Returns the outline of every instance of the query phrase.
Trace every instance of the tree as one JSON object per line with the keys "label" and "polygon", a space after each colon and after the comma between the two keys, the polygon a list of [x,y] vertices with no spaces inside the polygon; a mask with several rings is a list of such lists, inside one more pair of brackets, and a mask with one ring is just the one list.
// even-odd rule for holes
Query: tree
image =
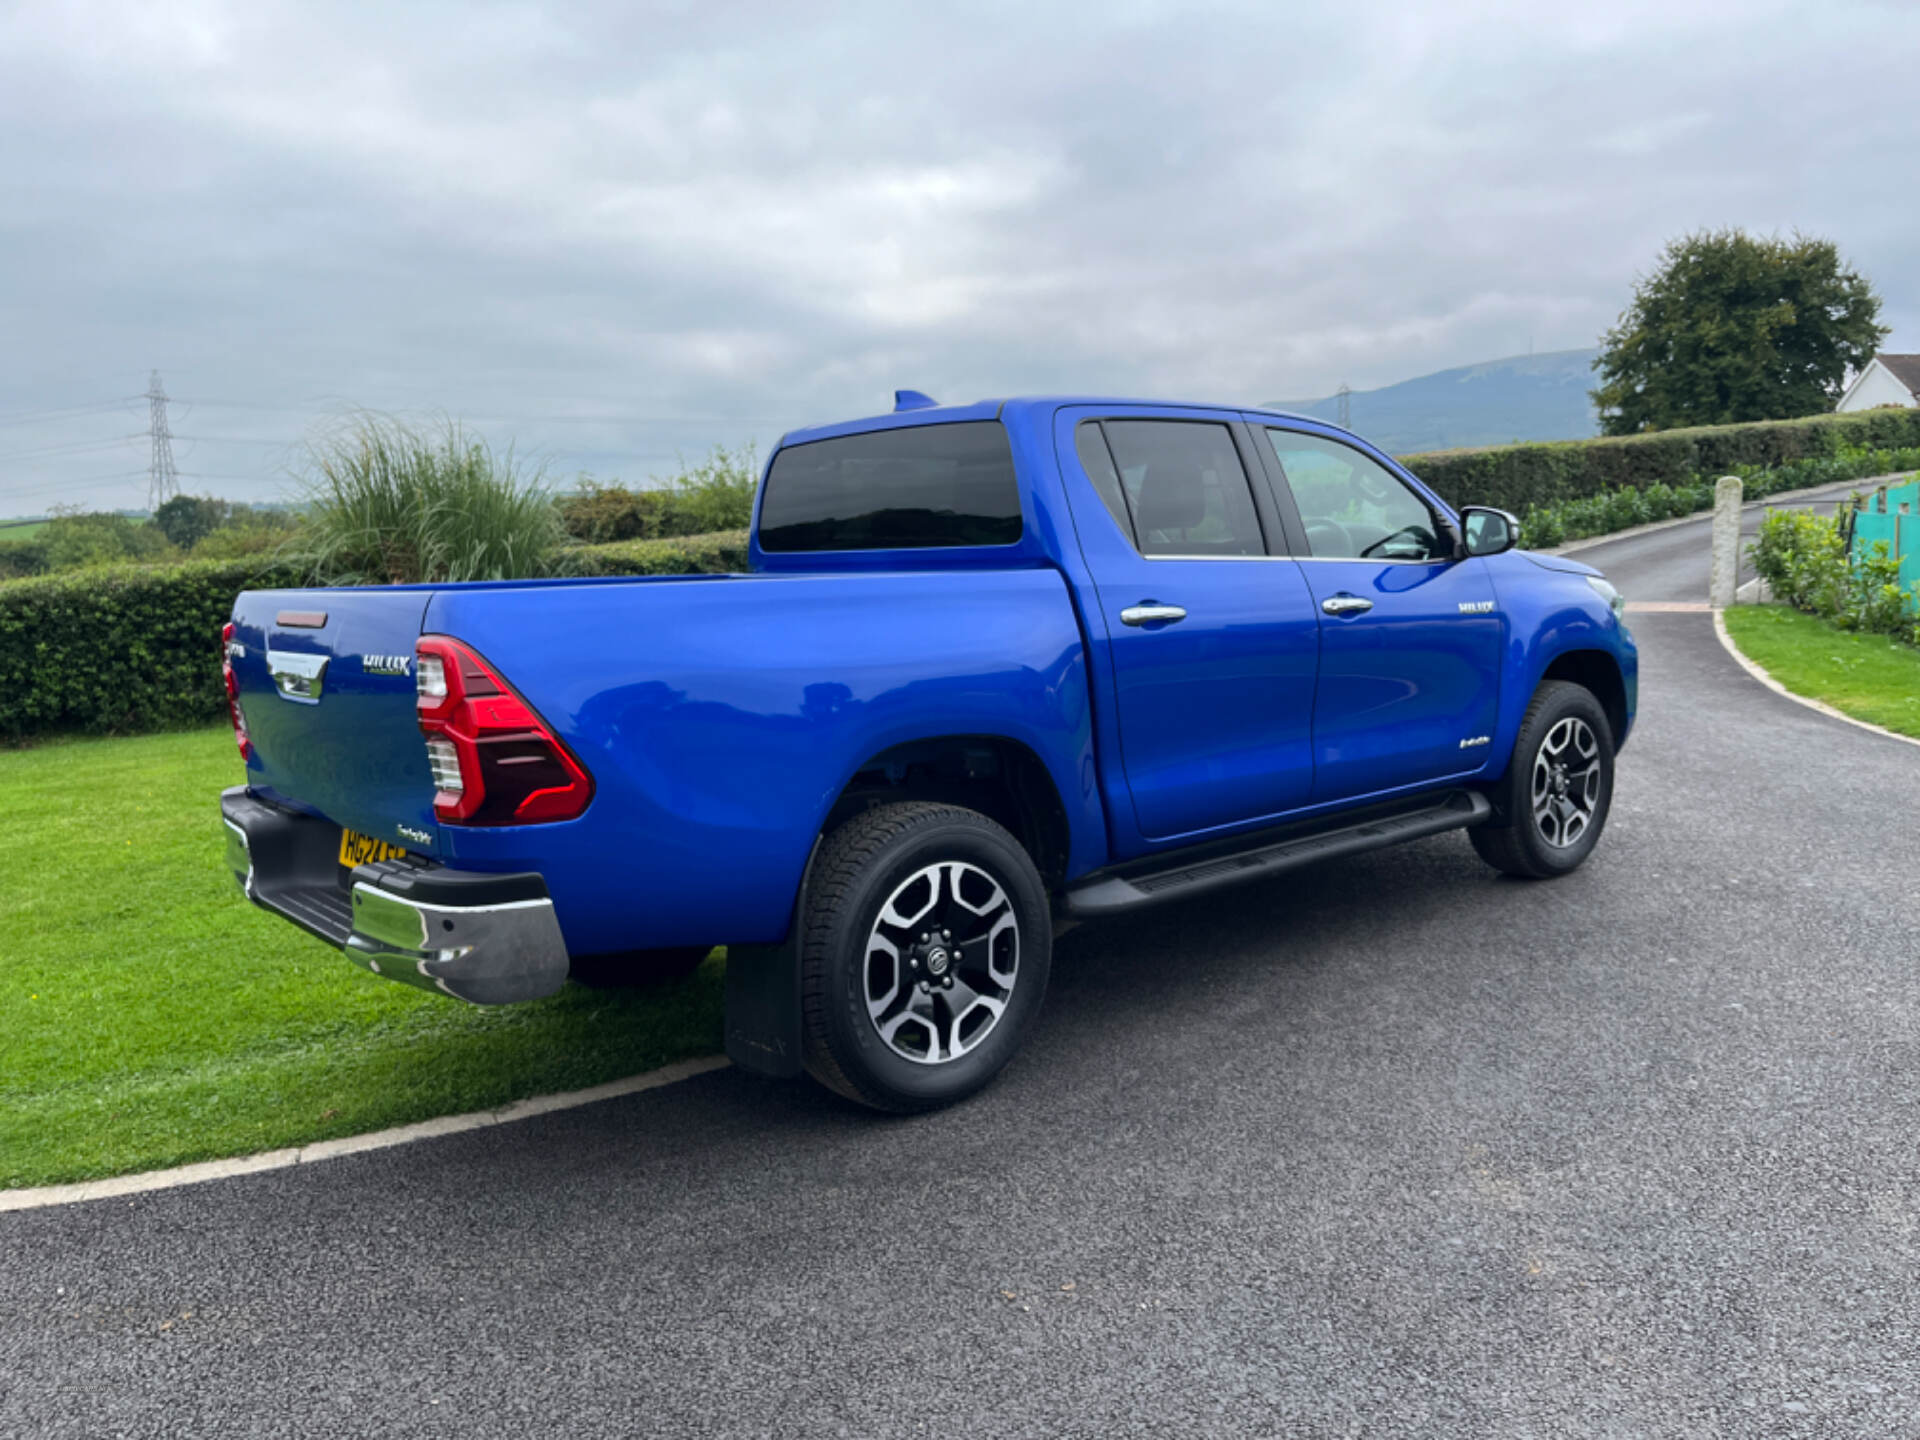
{"label": "tree", "polygon": [[228,522],[231,508],[227,502],[209,497],[199,497],[182,494],[174,496],[161,504],[153,514],[152,521],[171,543],[183,550],[189,550],[201,539]]}
{"label": "tree", "polygon": [[1866,279],[1842,261],[1834,242],[1803,237],[1756,239],[1737,229],[1693,233],[1668,243],[1656,272],[1638,283],[1632,303],[1606,335],[1594,367],[1603,381],[1592,393],[1605,435],[1623,435],[1687,425],[1722,424],[1799,416],[1832,410],[1848,369],[1864,367],[1887,331],[1876,322],[1881,302]]}

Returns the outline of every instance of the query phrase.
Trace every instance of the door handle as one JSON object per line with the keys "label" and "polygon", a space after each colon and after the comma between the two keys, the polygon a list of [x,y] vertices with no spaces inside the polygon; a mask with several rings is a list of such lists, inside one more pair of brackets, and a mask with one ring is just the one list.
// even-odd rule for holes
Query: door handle
{"label": "door handle", "polygon": [[1323,601],[1321,607],[1328,615],[1357,614],[1372,610],[1374,602],[1363,597],[1348,595],[1336,595]]}
{"label": "door handle", "polygon": [[1119,614],[1123,623],[1130,626],[1139,626],[1159,622],[1176,622],[1185,619],[1188,611],[1177,606],[1148,602],[1123,609]]}

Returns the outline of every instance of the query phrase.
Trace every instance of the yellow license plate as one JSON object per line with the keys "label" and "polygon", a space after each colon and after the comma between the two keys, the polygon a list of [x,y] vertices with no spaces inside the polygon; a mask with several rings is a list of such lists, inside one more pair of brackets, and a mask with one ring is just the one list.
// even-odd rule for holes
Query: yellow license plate
{"label": "yellow license plate", "polygon": [[386,842],[350,829],[343,828],[339,852],[339,862],[342,866],[350,868],[360,865],[401,857],[406,853],[404,847]]}

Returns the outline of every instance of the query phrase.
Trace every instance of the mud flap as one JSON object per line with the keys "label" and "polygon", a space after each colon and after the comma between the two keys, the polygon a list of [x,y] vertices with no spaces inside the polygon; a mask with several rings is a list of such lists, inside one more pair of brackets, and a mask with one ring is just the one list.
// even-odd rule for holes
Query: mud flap
{"label": "mud flap", "polygon": [[793,1078],[801,1073],[801,1004],[798,948],[792,926],[788,940],[778,945],[729,945],[725,973],[725,1049],[730,1060],[742,1069],[775,1078]]}
{"label": "mud flap", "polygon": [[[785,940],[773,945],[728,945],[725,975],[725,1048],[728,1058],[739,1068],[772,1078],[794,1078],[802,1073],[802,1011],[800,969],[800,940],[806,895],[806,878],[804,874]],[[810,874],[812,859],[810,855],[806,874]]]}

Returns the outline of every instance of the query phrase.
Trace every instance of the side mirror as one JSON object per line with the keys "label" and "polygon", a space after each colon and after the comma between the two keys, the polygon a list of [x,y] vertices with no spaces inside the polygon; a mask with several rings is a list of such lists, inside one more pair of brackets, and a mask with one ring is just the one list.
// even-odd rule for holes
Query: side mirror
{"label": "side mirror", "polygon": [[1464,536],[1465,552],[1469,557],[1500,554],[1519,545],[1521,529],[1518,519],[1509,512],[1492,507],[1468,506],[1460,511]]}

